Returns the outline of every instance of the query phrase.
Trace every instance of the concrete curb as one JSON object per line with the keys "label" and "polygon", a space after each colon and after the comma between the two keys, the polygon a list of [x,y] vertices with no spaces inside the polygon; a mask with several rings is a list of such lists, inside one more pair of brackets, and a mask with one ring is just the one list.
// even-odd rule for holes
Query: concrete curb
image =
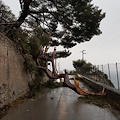
{"label": "concrete curb", "polygon": [[83,82],[89,86],[89,87],[97,92],[101,91],[103,88],[104,86],[105,90],[106,96],[111,99],[112,99],[117,102],[120,103],[120,90],[118,90],[114,88],[109,86],[95,81],[91,79],[84,76],[81,76],[84,78],[80,80],[82,80],[82,82]]}

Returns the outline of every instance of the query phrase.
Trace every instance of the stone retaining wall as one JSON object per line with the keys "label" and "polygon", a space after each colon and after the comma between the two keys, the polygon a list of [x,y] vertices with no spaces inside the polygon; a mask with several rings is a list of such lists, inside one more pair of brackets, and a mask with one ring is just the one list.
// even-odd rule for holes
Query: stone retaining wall
{"label": "stone retaining wall", "polygon": [[0,107],[11,102],[17,98],[18,98],[23,95],[29,90],[28,83],[29,81],[30,83],[30,78],[28,74],[26,72],[23,64],[24,60],[17,49],[16,45],[10,40],[2,34],[0,32]]}

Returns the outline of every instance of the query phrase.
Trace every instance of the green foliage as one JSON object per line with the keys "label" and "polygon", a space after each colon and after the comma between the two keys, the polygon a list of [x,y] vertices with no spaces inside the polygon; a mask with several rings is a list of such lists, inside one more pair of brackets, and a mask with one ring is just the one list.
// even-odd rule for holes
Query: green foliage
{"label": "green foliage", "polygon": [[[26,16],[24,19],[26,18],[25,23],[28,25],[26,26],[31,28],[31,33],[27,36],[29,36],[27,40],[29,39],[29,47],[28,48],[28,44],[25,43],[23,46],[25,45],[26,51],[32,55],[35,60],[36,56],[39,50],[39,45],[48,46],[49,44],[52,46],[56,46],[61,45],[65,48],[70,48],[74,46],[78,43],[88,41],[95,35],[99,35],[101,32],[99,28],[100,23],[103,18],[105,17],[105,13],[102,13],[102,10],[92,4],[92,0],[85,0],[87,1],[79,0],[67,0],[58,1],[44,0],[38,1],[40,0],[33,0],[29,7],[30,11],[35,11],[39,12],[39,14],[31,13],[33,12],[30,13],[30,17],[27,17],[28,13]],[[16,39],[14,38],[17,34],[13,29],[13,31],[12,35],[8,35],[12,39]],[[13,22],[13,17],[7,16],[9,19],[10,17]],[[20,15],[23,15],[24,17],[24,13]],[[10,27],[12,26],[8,26],[6,27]],[[23,29],[27,29],[29,28],[25,28]]]}
{"label": "green foliage", "polygon": [[57,51],[56,54],[56,58],[65,58],[69,56],[70,54],[71,56],[71,52],[68,50],[69,51],[65,50],[63,51]]}
{"label": "green foliage", "polygon": [[[30,5],[31,10],[43,11],[47,11],[45,12],[40,12],[39,14],[35,14],[31,17],[29,17],[28,21],[29,21],[31,28],[34,24],[31,23],[37,23],[37,25],[42,25],[44,31],[49,31],[49,32],[51,35],[51,40],[50,44],[53,46],[61,45],[65,47],[66,48],[70,48],[74,46],[78,43],[88,41],[95,35],[99,35],[101,32],[99,28],[100,23],[103,18],[105,17],[105,13],[102,13],[102,10],[95,6],[91,3],[92,0],[68,0],[57,1],[53,0],[54,1],[48,0],[43,0],[39,1],[37,0],[33,0],[31,6]],[[61,27],[61,29],[58,29],[58,27]]]}
{"label": "green foliage", "polygon": [[6,5],[0,0],[0,23],[5,22],[13,22],[11,21],[15,20],[15,16],[7,5]]}
{"label": "green foliage", "polygon": [[[32,71],[31,75],[32,79],[32,83],[29,83],[29,89],[30,89],[29,93],[29,97],[33,97],[37,96],[40,92],[46,88],[45,84],[44,86],[45,83],[42,83],[43,78],[44,76],[44,72],[41,70],[34,69],[36,70]],[[33,78],[33,76],[34,76],[34,77]]]}
{"label": "green foliage", "polygon": [[[0,23],[2,23],[11,22],[16,20],[15,17],[15,16],[7,5],[6,5],[0,0]],[[0,24],[0,32],[3,32],[9,29],[9,28],[11,26],[7,25],[2,24],[4,25]]]}
{"label": "green foliage", "polygon": [[79,97],[79,100],[84,101],[84,102],[98,106],[102,108],[107,108],[112,106],[107,102],[107,101],[105,96],[86,96],[82,97]]}
{"label": "green foliage", "polygon": [[82,60],[78,59],[80,60],[74,61],[73,60],[73,65],[74,67],[78,73],[90,73],[92,69],[92,64],[90,63],[86,63],[86,61]]}
{"label": "green foliage", "polygon": [[24,64],[25,68],[28,73],[31,73],[36,70],[35,64],[36,66],[35,62],[28,59],[27,58],[24,62]]}
{"label": "green foliage", "polygon": [[50,37],[50,36],[48,32],[44,32],[42,28],[39,26],[35,28],[34,27],[32,34],[33,34],[32,37],[33,41],[35,39],[39,39],[35,41],[38,42],[36,43],[40,45],[41,44],[44,46],[48,46],[49,45]]}
{"label": "green foliage", "polygon": [[[30,11],[26,11],[25,16],[24,13],[24,9],[20,17],[21,18],[23,17],[22,21],[20,21],[19,17],[17,23],[13,25],[8,25],[2,26],[2,31],[7,33],[8,37],[15,41],[23,47],[25,53],[26,53],[32,56],[32,63],[30,59],[26,59],[25,64],[26,68],[30,73],[34,71],[34,67],[36,64],[37,55],[38,55],[40,48],[40,44],[44,47],[49,45],[50,44],[55,46],[57,45],[61,45],[66,48],[70,48],[74,46],[78,43],[88,41],[95,35],[99,35],[101,32],[99,28],[100,23],[103,18],[105,17],[105,13],[102,13],[101,9],[95,6],[90,2],[93,0],[64,0],[60,1],[50,0],[34,0],[28,7]],[[3,11],[1,6],[0,10],[1,8],[2,13],[4,10],[4,14],[0,13],[0,18],[3,20],[0,22],[9,22],[14,21],[14,16],[11,12],[8,7],[4,7]],[[78,60],[79,64],[74,62],[74,67],[79,70],[77,71],[82,71],[81,66],[88,71],[90,70],[91,65],[87,63],[84,62],[86,61],[79,61]],[[19,31],[16,31],[16,29],[11,32],[11,28],[18,26],[17,24],[20,24],[25,20],[27,24],[27,27],[31,27],[30,31],[20,28],[19,27]],[[57,54],[60,58],[61,56],[66,57],[71,54],[69,51],[65,51]],[[39,14],[33,14],[29,12],[33,10],[34,12],[35,10],[39,11]],[[28,19],[28,13],[30,13],[30,17]],[[17,38],[21,38],[20,42]],[[4,4],[1,2],[0,0],[0,4]],[[58,28],[61,27],[61,29]],[[24,19],[27,18],[26,20]],[[6,29],[9,28],[8,30]]]}
{"label": "green foliage", "polygon": [[29,46],[30,44],[30,53],[33,57],[33,59],[36,59],[36,57],[39,52],[40,47],[40,43],[39,39],[35,37],[34,39],[34,37],[29,39],[30,41]]}
{"label": "green foliage", "polygon": [[45,87],[50,88],[55,88],[62,87],[64,85],[62,83],[58,83],[53,81],[53,80],[50,79],[50,80],[45,83],[44,84]]}
{"label": "green foliage", "polygon": [[[78,43],[88,41],[95,35],[99,35],[101,32],[99,28],[100,23],[103,18],[105,17],[105,13],[102,13],[102,10],[92,4],[92,0],[85,0],[87,1],[79,0],[66,0],[58,1],[52,0],[54,1],[48,0],[44,0],[38,1],[40,0],[35,0],[31,2],[30,6],[27,6],[31,9],[29,10],[24,19],[24,12],[23,10],[21,15],[19,19],[18,20],[19,22],[12,26],[18,26],[17,24],[21,24],[24,20],[26,18],[25,23],[27,23],[27,27],[30,27],[33,31],[32,30],[33,33],[29,36],[36,44],[41,44],[44,46],[49,45],[49,43],[53,46],[61,45],[66,48],[70,48],[74,46]],[[4,22],[6,22],[14,21],[14,16],[11,12],[8,7],[3,7],[4,9],[5,14],[1,14],[1,18],[7,21]],[[32,54],[36,53],[39,50],[38,45],[35,46],[32,41],[30,42],[33,44],[33,48],[36,49]],[[6,32],[11,30],[12,25],[7,25],[7,28],[11,28],[9,30],[5,30]],[[38,14],[33,13],[30,11],[37,11]],[[23,17],[23,21],[20,21],[22,17]],[[29,17],[28,18],[29,12],[31,12]],[[1,2],[0,0],[0,4],[4,4]],[[10,36],[8,32],[7,36]],[[13,36],[16,34],[12,34]]]}
{"label": "green foliage", "polygon": [[75,70],[73,70],[69,72],[69,75],[76,75],[77,74]]}
{"label": "green foliage", "polygon": [[[36,61],[38,56],[37,56],[40,50],[40,46],[42,45],[45,46],[49,45],[49,43],[50,37],[48,33],[43,33],[43,32],[40,26],[37,27],[37,28],[31,31],[19,31],[19,36],[21,39],[20,41],[24,50],[25,50],[25,54],[26,53],[32,57],[31,59],[26,59],[25,64],[27,71],[28,69],[30,73],[31,72],[34,71],[36,67],[35,68],[36,64]],[[42,61],[39,62],[43,65],[45,63]]]}
{"label": "green foliage", "polygon": [[[40,50],[40,48],[41,44],[44,48],[44,46],[48,46],[50,41],[50,37],[49,33],[46,32],[45,34],[40,26],[39,26],[37,27],[32,30],[25,30],[21,28],[20,27],[17,31],[16,29],[12,31],[12,33],[8,36],[9,38],[17,43],[19,47],[22,46],[25,52],[26,53],[32,56],[33,60],[36,61],[37,57],[38,54]],[[18,40],[19,39],[21,40]]]}
{"label": "green foliage", "polygon": [[83,65],[82,68],[85,72],[86,73],[90,73],[92,69],[92,64],[91,63],[87,63]]}
{"label": "green foliage", "polygon": [[29,54],[32,55],[34,60],[36,59],[36,57],[40,50],[40,46],[41,44],[44,48],[44,46],[48,46],[49,45],[50,37],[49,33],[45,33],[43,32],[41,27],[39,26],[35,29],[32,30],[34,31],[31,31],[30,35],[32,36],[29,36],[27,41],[28,41],[30,42],[26,45],[30,46],[28,47],[29,49]]}
{"label": "green foliage", "polygon": [[74,68],[81,67],[86,63],[84,60],[80,60],[80,59],[76,61],[73,61],[73,64]]}
{"label": "green foliage", "polygon": [[[44,83],[41,83],[40,78],[38,77],[36,77],[35,81],[34,79],[34,84],[30,85],[29,84],[30,90],[29,95],[30,97],[34,97],[38,95],[39,93],[40,92],[44,89],[49,88],[53,89],[54,88],[62,87],[63,85],[63,83],[57,83],[52,80],[51,79]],[[40,76],[39,74],[38,76]]]}

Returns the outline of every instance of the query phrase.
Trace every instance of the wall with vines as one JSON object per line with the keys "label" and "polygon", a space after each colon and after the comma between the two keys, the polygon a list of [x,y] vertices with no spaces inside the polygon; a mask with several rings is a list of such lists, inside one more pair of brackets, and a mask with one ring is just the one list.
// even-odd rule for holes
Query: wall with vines
{"label": "wall with vines", "polygon": [[2,34],[0,32],[0,107],[13,101],[21,96],[25,94],[29,91],[29,88],[28,83],[32,81],[31,80],[30,75],[28,75],[24,67],[24,60],[17,48],[16,44],[10,40]]}

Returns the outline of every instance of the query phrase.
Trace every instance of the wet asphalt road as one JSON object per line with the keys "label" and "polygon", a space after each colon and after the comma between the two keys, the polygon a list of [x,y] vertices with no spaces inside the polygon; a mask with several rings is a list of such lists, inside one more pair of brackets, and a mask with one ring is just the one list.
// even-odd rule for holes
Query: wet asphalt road
{"label": "wet asphalt road", "polygon": [[[3,118],[2,120],[119,120],[108,110],[110,109],[102,109],[96,106],[84,103],[79,100],[78,99],[79,95],[78,95],[73,91],[68,88],[55,88],[57,89],[52,89],[48,92],[44,93],[46,94],[41,95],[35,99],[32,99],[22,104],[17,108],[12,111],[10,111],[8,115]],[[84,87],[83,85],[82,87]]]}

